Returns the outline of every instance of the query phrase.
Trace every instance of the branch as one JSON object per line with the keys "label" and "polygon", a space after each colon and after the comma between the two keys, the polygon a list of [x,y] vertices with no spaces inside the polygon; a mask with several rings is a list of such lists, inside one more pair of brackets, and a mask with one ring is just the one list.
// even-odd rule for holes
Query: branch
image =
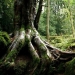
{"label": "branch", "polygon": [[38,29],[38,25],[41,13],[42,9],[42,6],[43,0],[40,0],[38,9],[34,22],[34,26],[37,30]]}

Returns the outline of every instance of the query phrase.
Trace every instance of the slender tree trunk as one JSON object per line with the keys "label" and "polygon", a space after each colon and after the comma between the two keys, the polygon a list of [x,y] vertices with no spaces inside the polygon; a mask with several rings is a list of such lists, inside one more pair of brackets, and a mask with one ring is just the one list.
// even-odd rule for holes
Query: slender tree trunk
{"label": "slender tree trunk", "polygon": [[68,0],[68,7],[70,14],[70,20],[72,28],[72,32],[74,38],[75,37],[74,28],[73,21],[73,17],[70,5],[70,0]]}
{"label": "slender tree trunk", "polygon": [[75,36],[75,32],[74,34],[75,29],[74,31],[74,25],[73,20],[72,11],[70,11],[70,18],[72,29],[72,33],[74,38]]}
{"label": "slender tree trunk", "polygon": [[47,39],[49,43],[49,34],[50,36],[49,32],[49,28],[50,22],[49,24],[50,20],[50,0],[47,0],[47,7],[48,5],[47,10],[47,30],[46,28],[47,32]]}

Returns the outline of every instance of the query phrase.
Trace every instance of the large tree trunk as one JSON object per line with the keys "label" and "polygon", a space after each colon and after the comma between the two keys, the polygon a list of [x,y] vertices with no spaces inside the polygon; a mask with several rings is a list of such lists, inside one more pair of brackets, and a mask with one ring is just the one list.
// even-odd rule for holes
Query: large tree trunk
{"label": "large tree trunk", "polygon": [[[38,26],[35,26],[36,24],[34,22],[35,21],[35,17],[34,16],[37,16],[37,14],[36,15],[34,15],[35,14],[34,9],[36,8],[36,4],[37,2],[36,2],[37,0],[15,0],[15,2],[14,2],[14,15],[15,17],[14,17],[14,27],[15,27],[14,36],[13,38],[14,39],[8,49],[5,55],[1,58],[1,61],[0,61],[0,75],[56,75],[62,73],[62,72],[67,75],[65,70],[67,69],[65,68],[66,66],[64,65],[67,61],[70,61],[75,56],[75,53],[63,52],[63,51],[61,51],[58,49],[54,47],[52,47],[49,43],[42,39],[39,33],[37,32],[37,30],[36,30],[37,28],[34,28]],[[39,2],[39,5],[40,5],[40,2]],[[74,60],[72,60],[72,63]],[[65,70],[63,68],[65,68]],[[63,63],[61,64],[61,63]],[[75,72],[75,71],[73,70]],[[41,0],[40,0],[41,1]],[[43,1],[43,0],[42,0]],[[34,25],[35,24],[35,25]],[[61,71],[60,70],[61,70]],[[75,73],[74,74],[75,74]]]}

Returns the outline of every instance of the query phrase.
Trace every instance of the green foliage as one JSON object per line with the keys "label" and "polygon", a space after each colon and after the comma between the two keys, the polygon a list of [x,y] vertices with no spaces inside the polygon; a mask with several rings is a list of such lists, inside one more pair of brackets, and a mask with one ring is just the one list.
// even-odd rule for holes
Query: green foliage
{"label": "green foliage", "polygon": [[[50,35],[62,35],[66,34],[64,35],[68,34],[68,35],[72,34],[73,31],[72,28],[71,15],[72,17],[72,19],[75,20],[75,15],[74,11],[75,7],[75,1],[74,0],[70,1],[69,5],[70,3],[70,8],[72,9],[67,8],[69,7],[68,2],[68,0],[64,1],[66,0],[54,0],[56,1],[50,0],[50,27],[49,25],[50,29],[49,32],[50,30]],[[40,31],[41,35],[46,36],[46,28],[47,22],[46,24],[47,20],[46,22],[47,17],[45,16],[47,16],[47,12],[45,11],[44,11],[41,16],[40,19],[40,21],[39,26],[40,24],[39,29],[39,33]],[[75,24],[74,20],[73,23]],[[72,12],[72,14],[70,13]],[[71,9],[71,12],[70,11]],[[74,26],[75,28],[75,25]]]}
{"label": "green foliage", "polygon": [[10,40],[9,35],[5,32],[0,32],[0,58],[2,58],[5,54],[7,50],[8,45],[10,44]]}
{"label": "green foliage", "polygon": [[14,13],[13,8],[13,0],[1,0],[0,3],[0,30],[10,32],[13,30],[13,24],[12,26],[13,18],[13,11]]}
{"label": "green foliage", "polygon": [[0,46],[3,47],[1,45],[7,46],[10,42],[10,39],[7,33],[5,32],[0,32]]}
{"label": "green foliage", "polygon": [[70,37],[66,36],[68,37],[62,36],[58,37],[60,36],[56,37],[50,37],[50,43],[57,47],[58,48],[63,49],[61,50],[65,50],[69,49],[69,47],[75,46],[75,38],[71,37],[73,36]]}
{"label": "green foliage", "polygon": [[7,57],[6,60],[12,62],[13,62],[16,57],[17,53],[17,50],[14,50],[10,51],[10,52]]}
{"label": "green foliage", "polygon": [[39,26],[38,32],[39,31],[41,35],[45,36],[46,34],[46,12],[45,12],[41,15],[40,19]]}

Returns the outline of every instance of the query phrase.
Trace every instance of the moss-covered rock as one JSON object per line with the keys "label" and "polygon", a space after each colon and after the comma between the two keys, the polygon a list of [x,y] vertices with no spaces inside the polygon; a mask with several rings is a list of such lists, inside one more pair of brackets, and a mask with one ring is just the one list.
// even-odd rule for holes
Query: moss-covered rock
{"label": "moss-covered rock", "polygon": [[65,75],[75,75],[75,58],[71,60],[72,61],[67,62],[65,68],[66,68],[65,71]]}

